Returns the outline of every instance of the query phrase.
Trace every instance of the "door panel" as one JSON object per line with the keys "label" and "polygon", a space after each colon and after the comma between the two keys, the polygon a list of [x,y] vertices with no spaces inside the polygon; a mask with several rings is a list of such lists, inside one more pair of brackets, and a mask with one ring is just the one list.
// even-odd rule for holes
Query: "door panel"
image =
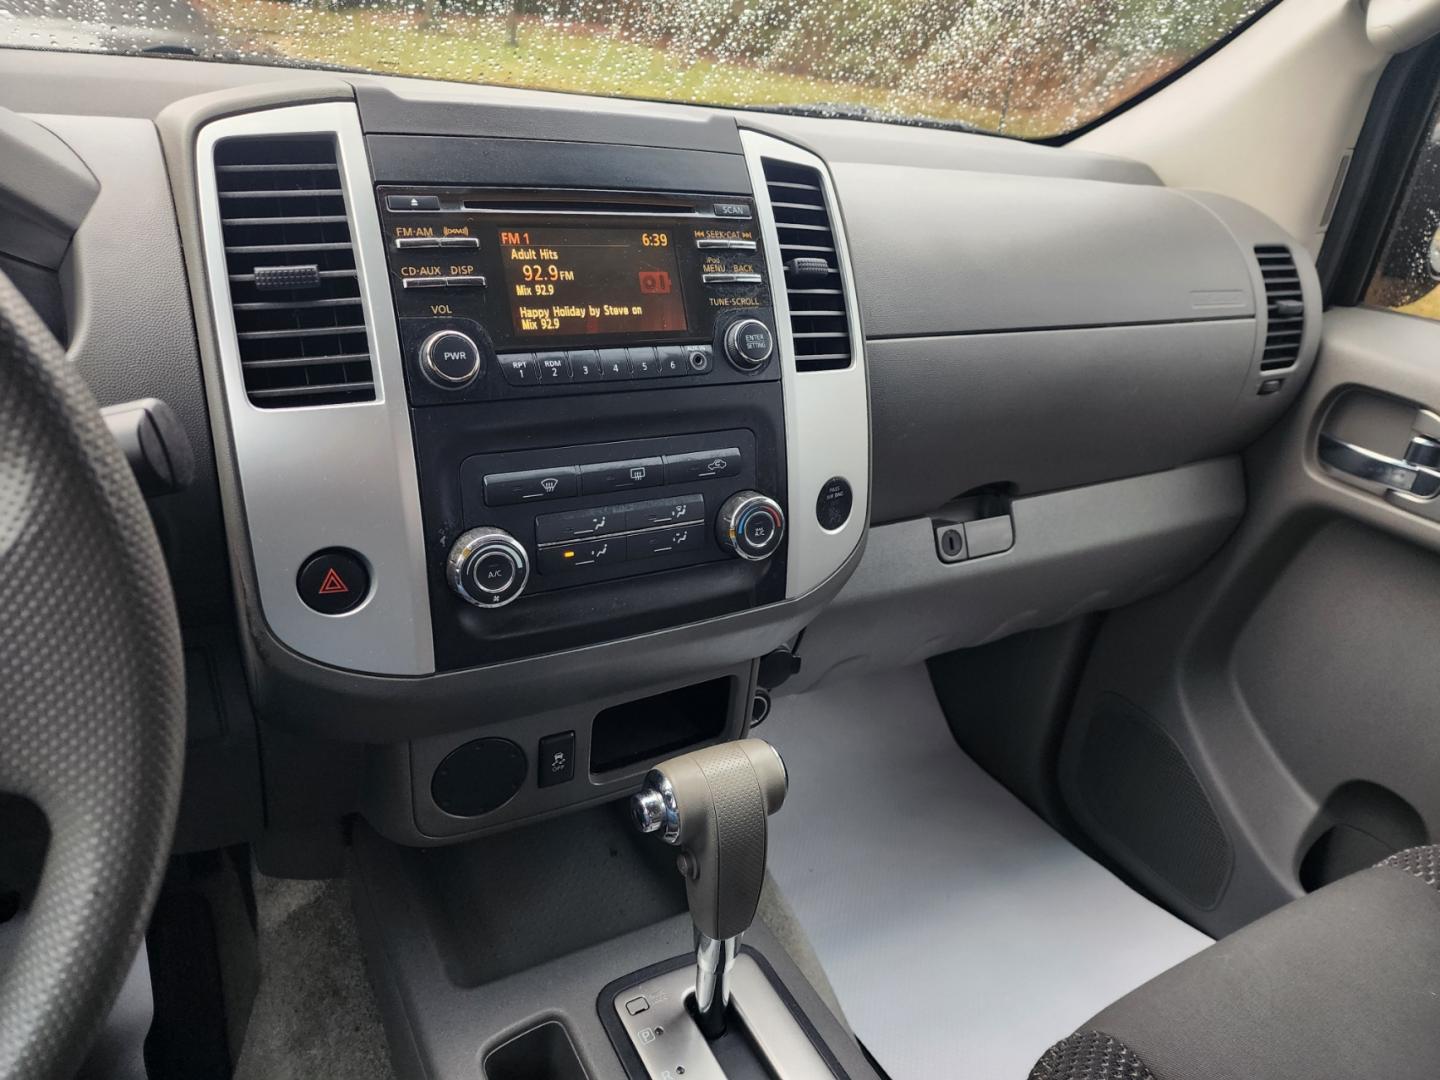
{"label": "door panel", "polygon": [[[1387,311],[1353,308],[1327,311],[1316,370],[1295,408],[1247,452],[1248,515],[1227,546],[1191,579],[1171,592],[1113,614],[1102,629],[1082,682],[1061,752],[1061,785],[1069,809],[1100,846],[1141,884],[1210,934],[1226,933],[1323,882],[1397,847],[1425,841],[1440,830],[1440,500],[1396,495],[1410,474],[1376,472],[1366,481],[1321,460],[1322,438],[1401,461],[1440,410],[1440,323]],[[1152,789],[1162,756],[1144,747],[1165,745],[1178,752],[1198,780],[1202,798],[1167,799],[1162,791],[1127,817],[1100,814],[1103,799],[1087,747],[1116,740],[1114,698],[1128,702],[1132,745],[1122,746],[1103,783],[1133,791]],[[1175,872],[1174,852],[1213,850],[1196,842],[1217,821],[1229,843],[1230,859],[1218,897],[1187,891]]]}

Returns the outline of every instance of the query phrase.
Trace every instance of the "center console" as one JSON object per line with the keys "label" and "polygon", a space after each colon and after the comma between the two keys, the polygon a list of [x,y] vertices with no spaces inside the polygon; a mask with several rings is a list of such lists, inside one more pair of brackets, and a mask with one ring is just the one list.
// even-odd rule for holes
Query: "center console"
{"label": "center console", "polygon": [[779,601],[785,594],[786,483],[783,400],[770,277],[753,198],[605,190],[528,190],[382,185],[376,191],[415,434],[437,669],[447,670],[578,646]]}
{"label": "center console", "polygon": [[[852,574],[863,551],[871,507],[868,377],[842,218],[826,164],[810,152],[717,114],[658,107],[606,112],[539,97],[522,110],[338,82],[310,86],[304,100],[240,90],[180,102],[159,116],[188,262],[248,677],[264,737],[268,859],[333,851],[335,822],[358,816],[345,849],[394,1047],[410,1076],[605,1077],[735,1073],[721,1061],[737,1045],[755,1062],[799,1062],[781,1075],[868,1076],[863,1058],[765,924],[762,861],[741,860],[711,925],[705,899],[687,920],[673,855],[615,829],[614,808],[662,761],[726,769],[751,724],[763,656],[785,651]],[[685,1041],[688,985],[713,988],[696,1041]],[[717,978],[695,981],[694,927]],[[718,817],[760,805],[716,792]],[[683,851],[708,866],[704,837],[683,834]],[[784,766],[756,750],[772,790]]]}
{"label": "center console", "polygon": [[197,222],[192,282],[251,687],[266,723],[296,742],[267,739],[267,777],[296,791],[333,767],[327,748],[363,746],[363,760],[335,783],[340,813],[359,811],[388,839],[418,845],[445,844],[626,795],[663,756],[743,735],[751,717],[760,657],[791,644],[856,568],[870,513],[869,410],[864,351],[840,212],[824,161],[721,115],[659,110],[642,118],[537,103],[520,126],[511,110],[428,100],[342,84],[308,103],[246,102],[241,92],[180,104],[158,119],[173,162],[180,219]]}

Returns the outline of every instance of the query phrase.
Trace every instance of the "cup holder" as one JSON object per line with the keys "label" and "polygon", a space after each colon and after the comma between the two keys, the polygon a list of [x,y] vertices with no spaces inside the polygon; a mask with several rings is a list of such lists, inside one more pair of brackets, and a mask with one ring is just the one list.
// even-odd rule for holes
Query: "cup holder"
{"label": "cup holder", "polygon": [[525,1031],[489,1051],[483,1059],[483,1073],[487,1080],[588,1080],[588,1075],[580,1061],[569,1034],[562,1023],[551,1020]]}

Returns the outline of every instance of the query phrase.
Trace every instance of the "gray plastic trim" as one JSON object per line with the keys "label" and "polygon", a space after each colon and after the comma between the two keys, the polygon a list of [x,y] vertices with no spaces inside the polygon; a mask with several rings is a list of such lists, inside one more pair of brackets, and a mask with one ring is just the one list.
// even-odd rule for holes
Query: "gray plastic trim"
{"label": "gray plastic trim", "polygon": [[1183,193],[1161,187],[1050,176],[1023,176],[857,162],[834,162],[832,170],[847,216],[867,331],[878,338],[1252,318],[1256,313],[1248,255],[1213,214]]}
{"label": "gray plastic trim", "polygon": [[[1106,618],[1077,692],[1072,718],[1090,716],[1102,695],[1117,694],[1151,717],[1189,759],[1235,848],[1230,884],[1215,909],[1202,912],[1161,877],[1101,835],[1094,839],[1157,898],[1208,933],[1223,936],[1303,894],[1297,871],[1308,845],[1327,825],[1323,806],[1337,783],[1358,780],[1381,784],[1412,804],[1433,828],[1440,815],[1433,775],[1435,556],[1440,553],[1440,525],[1326,470],[1317,457],[1317,435],[1324,430],[1391,454],[1403,453],[1418,407],[1440,407],[1440,323],[1379,309],[1340,307],[1325,312],[1319,359],[1292,410],[1246,452],[1247,512],[1233,538],[1198,573],[1174,589]],[[1062,771],[1073,749],[1062,749]],[[1184,828],[1174,821],[1154,827]]]}
{"label": "gray plastic trim", "polygon": [[[871,457],[868,376],[853,275],[838,200],[825,162],[809,152],[765,134],[744,129],[740,134],[751,176],[769,271],[782,369],[782,390],[785,410],[789,519],[787,598],[800,597],[836,572],[858,547],[869,519]],[[851,338],[852,362],[845,370],[797,372],[783,268],[762,157],[789,162],[816,169],[823,183],[841,273]],[[855,494],[852,512],[841,529],[824,530],[816,517],[816,500],[827,481],[838,476],[846,478]]]}
{"label": "gray plastic trim", "polygon": [[0,251],[51,270],[59,267],[73,236],[99,194],[99,182],[76,153],[52,132],[32,120],[0,107],[0,158],[6,165],[0,176],[0,206],[6,213],[6,229],[0,236]]}
{"label": "gray plastic trim", "polygon": [[[297,652],[335,666],[381,674],[420,675],[434,670],[417,476],[400,353],[378,218],[357,109],[349,103],[317,103],[242,114],[208,123],[199,132],[196,154],[201,233],[224,391],[261,609],[274,636]],[[232,311],[213,161],[216,143],[231,136],[333,134],[336,139],[375,372],[375,402],[289,409],[256,409],[246,397]],[[295,586],[297,571],[310,554],[330,546],[354,549],[370,564],[371,593],[358,608],[342,616],[321,615],[302,603]]]}
{"label": "gray plastic trim", "polygon": [[1116,608],[1168,588],[1201,565],[1232,532],[1245,509],[1245,487],[1239,460],[1229,456],[1143,476],[1017,499],[1011,503],[1015,545],[1002,553],[945,565],[937,555],[932,520],[924,517],[871,528],[862,564],[834,601],[810,623],[800,647],[803,669],[784,684],[781,694],[799,693],[828,680],[914,664],[930,656],[992,642],[1020,631],[1060,624],[1085,613]]}

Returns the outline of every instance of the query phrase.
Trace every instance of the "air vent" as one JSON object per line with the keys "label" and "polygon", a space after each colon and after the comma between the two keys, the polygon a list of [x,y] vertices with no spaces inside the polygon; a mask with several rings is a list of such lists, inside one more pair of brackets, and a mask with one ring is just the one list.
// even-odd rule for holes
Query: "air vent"
{"label": "air vent", "polygon": [[837,248],[828,212],[821,177],[815,169],[765,157],[763,166],[774,216],[785,275],[797,371],[806,372],[849,368],[852,358],[848,320]]}
{"label": "air vent", "polygon": [[216,144],[215,167],[232,304],[247,397],[258,408],[277,409],[375,400],[373,368],[335,142],[330,136],[231,138]]}
{"label": "air vent", "polygon": [[1279,245],[1256,246],[1255,251],[1265,285],[1268,319],[1260,371],[1268,373],[1292,368],[1298,360],[1305,322],[1305,311],[1300,279],[1292,253],[1287,247]]}

